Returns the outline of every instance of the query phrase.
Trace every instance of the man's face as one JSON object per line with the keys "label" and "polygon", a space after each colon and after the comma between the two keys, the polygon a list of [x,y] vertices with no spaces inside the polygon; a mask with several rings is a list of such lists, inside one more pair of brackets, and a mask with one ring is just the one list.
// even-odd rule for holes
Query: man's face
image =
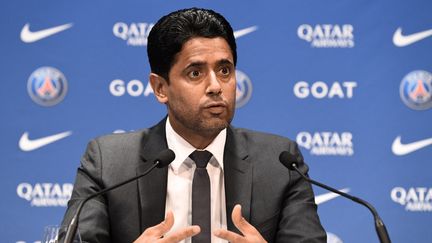
{"label": "man's face", "polygon": [[205,136],[214,136],[229,125],[234,115],[236,86],[235,69],[232,53],[228,43],[222,38],[207,38],[197,37],[191,39],[184,43],[182,49],[176,56],[176,60],[169,73],[169,84],[165,86],[166,103],[168,107],[168,112],[172,126],[180,134],[193,133]]}

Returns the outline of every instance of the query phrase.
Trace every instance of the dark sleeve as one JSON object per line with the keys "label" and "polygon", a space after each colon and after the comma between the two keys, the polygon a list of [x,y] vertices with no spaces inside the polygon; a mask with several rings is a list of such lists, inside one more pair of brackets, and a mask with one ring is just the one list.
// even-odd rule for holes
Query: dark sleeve
{"label": "dark sleeve", "polygon": [[[278,231],[276,235],[276,242],[279,243],[326,243],[326,233],[321,224],[317,212],[317,206],[314,201],[314,194],[310,183],[306,181],[295,171],[290,171],[290,180],[284,196],[283,204],[281,210],[281,215],[279,223]],[[293,146],[290,146],[290,152],[298,158],[300,171],[301,171],[307,175],[308,169],[298,148],[297,143]]]}
{"label": "dark sleeve", "polygon": [[[83,199],[92,194],[103,189],[104,186],[102,180],[102,158],[99,145],[96,139],[89,143],[85,153],[82,158],[80,167],[78,169],[74,186],[71,198],[68,203],[68,207],[63,220],[62,225],[68,225],[76,212],[78,206]],[[83,242],[100,243],[109,243],[110,241],[109,219],[107,211],[107,204],[105,198],[102,196],[89,200],[82,209],[79,219],[79,224],[78,229]]]}

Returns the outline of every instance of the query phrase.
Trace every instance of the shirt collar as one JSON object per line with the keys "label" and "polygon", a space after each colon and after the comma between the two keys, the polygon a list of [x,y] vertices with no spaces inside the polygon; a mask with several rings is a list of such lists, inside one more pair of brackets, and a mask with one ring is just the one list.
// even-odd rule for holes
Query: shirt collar
{"label": "shirt collar", "polygon": [[[168,117],[166,120],[166,127],[165,125],[166,133],[166,137],[168,148],[174,151],[175,155],[176,155],[174,161],[170,165],[176,172],[194,150],[198,150],[183,138],[176,132],[174,130],[171,125]],[[216,137],[204,150],[211,152],[219,165],[223,169],[223,163],[224,149],[226,141],[226,137],[227,133],[225,127]]]}

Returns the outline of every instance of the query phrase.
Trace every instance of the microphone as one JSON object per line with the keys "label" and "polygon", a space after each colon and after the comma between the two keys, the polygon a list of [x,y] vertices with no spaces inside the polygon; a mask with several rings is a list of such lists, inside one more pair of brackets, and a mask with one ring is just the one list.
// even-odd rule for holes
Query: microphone
{"label": "microphone", "polygon": [[290,170],[294,170],[304,179],[309,182],[313,184],[340,195],[362,205],[368,208],[373,215],[375,223],[375,228],[379,239],[381,243],[391,243],[389,236],[383,221],[378,214],[375,208],[369,203],[364,200],[359,198],[337,190],[331,187],[321,183],[313,180],[304,175],[298,168],[298,161],[296,157],[288,152],[285,151],[280,154],[279,159],[284,166]]}
{"label": "microphone", "polygon": [[153,165],[142,174],[136,176],[114,185],[106,188],[89,196],[82,201],[79,205],[75,214],[71,221],[71,222],[67,230],[65,238],[64,243],[72,243],[78,227],[79,216],[83,207],[85,203],[91,199],[124,185],[128,183],[136,180],[146,175],[152,171],[155,167],[162,168],[169,165],[175,158],[174,152],[170,149],[166,149],[161,151],[153,162]]}

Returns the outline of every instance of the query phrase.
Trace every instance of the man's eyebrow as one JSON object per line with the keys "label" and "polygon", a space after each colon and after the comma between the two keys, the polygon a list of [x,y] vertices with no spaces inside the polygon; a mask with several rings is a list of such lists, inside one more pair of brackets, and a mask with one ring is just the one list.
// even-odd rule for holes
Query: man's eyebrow
{"label": "man's eyebrow", "polygon": [[[188,69],[192,67],[198,67],[205,66],[207,63],[204,61],[194,61],[187,65],[184,69]],[[225,59],[225,58],[218,61],[216,62],[217,66],[226,65],[226,64],[233,65],[234,65],[229,59]]]}
{"label": "man's eyebrow", "polygon": [[203,66],[207,63],[206,62],[200,61],[194,61],[196,62],[192,62],[185,67],[185,69],[187,69],[191,67],[198,67]]}
{"label": "man's eyebrow", "polygon": [[224,64],[235,65],[228,59],[222,59],[218,61],[217,64],[220,65],[226,65]]}

